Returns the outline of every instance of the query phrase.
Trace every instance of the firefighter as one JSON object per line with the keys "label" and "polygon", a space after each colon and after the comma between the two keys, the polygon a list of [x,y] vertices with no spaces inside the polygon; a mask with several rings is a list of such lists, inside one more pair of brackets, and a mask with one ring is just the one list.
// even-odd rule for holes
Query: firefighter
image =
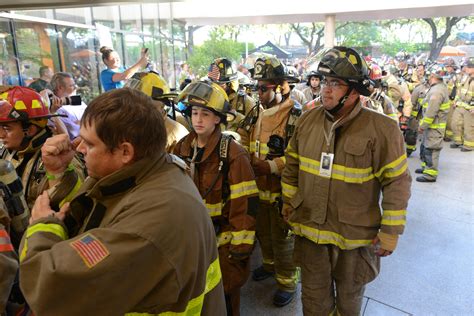
{"label": "firefighter", "polygon": [[317,98],[319,98],[321,87],[320,88],[320,83],[322,79],[322,76],[315,71],[310,71],[307,76],[306,88],[302,90],[305,96],[307,101],[309,102]]}
{"label": "firefighter", "polygon": [[276,57],[265,55],[256,60],[253,75],[253,79],[258,81],[258,88],[259,100],[264,108],[259,114],[255,124],[250,129],[249,145],[252,165],[256,175],[260,201],[257,216],[257,227],[256,232],[262,251],[263,265],[253,271],[252,278],[256,281],[263,280],[274,275],[277,282],[278,288],[273,297],[273,304],[280,307],[287,305],[293,298],[296,290],[297,278],[296,268],[292,260],[294,239],[280,216],[281,200],[281,191],[280,176],[285,165],[284,152],[289,139],[293,133],[295,122],[302,110],[295,108],[295,103],[288,93],[282,95],[283,85],[295,79],[287,73],[283,64]]}
{"label": "firefighter", "polygon": [[416,151],[416,145],[418,134],[419,122],[422,117],[422,111],[423,101],[429,88],[429,84],[426,78],[425,73],[425,69],[426,65],[424,61],[419,61],[417,64],[417,77],[420,78],[420,82],[414,89],[411,95],[411,100],[413,107],[410,117],[407,122],[407,127],[404,133],[407,152],[407,156],[410,156],[412,152]]}
{"label": "firefighter", "polygon": [[301,268],[303,315],[360,315],[365,285],[373,280],[379,273],[380,257],[391,255],[396,247],[398,236],[404,229],[411,182],[402,136],[395,121],[388,117],[367,109],[360,104],[360,95],[368,96],[370,83],[367,65],[357,52],[350,48],[335,47],[321,53],[318,72],[325,76],[322,85],[322,106],[304,113],[297,123],[295,132],[286,151],[286,165],[282,177],[284,204],[282,212],[296,235],[295,248],[295,262]]}
{"label": "firefighter", "polygon": [[452,121],[454,143],[449,146],[452,148],[456,148],[461,147],[461,152],[468,152],[474,150],[474,70],[474,58],[472,57],[466,62],[465,69],[467,75],[461,83],[458,90],[455,104],[455,108]]}
{"label": "firefighter", "polygon": [[239,125],[248,113],[250,113],[255,106],[255,101],[250,97],[243,90],[239,89],[239,84],[238,75],[230,60],[226,58],[217,58],[211,64],[209,68],[208,77],[211,81],[215,82],[221,86],[225,91],[228,97],[234,119],[231,119],[228,123],[227,130],[236,131]]}
{"label": "firefighter", "polygon": [[455,107],[455,103],[454,101],[456,97],[458,88],[458,77],[456,73],[457,67],[456,63],[453,58],[447,58],[444,62],[444,66],[446,70],[446,74],[444,80],[448,89],[448,94],[450,101],[450,107],[447,118],[447,124],[444,139],[444,141],[448,142],[452,141],[453,135],[452,120]]}
{"label": "firefighter", "polygon": [[[36,199],[44,190],[49,189],[48,191],[55,209],[72,198],[84,178],[82,161],[75,157],[65,171],[58,171],[55,166],[50,164],[47,158],[41,154],[41,150],[48,150],[47,141],[53,134],[47,125],[48,119],[57,115],[50,113],[46,103],[38,92],[24,87],[0,87],[0,126],[1,158],[12,164],[12,174],[5,178],[6,170],[0,170],[2,187],[8,184],[8,178],[20,179],[16,185],[15,194],[10,195],[8,188],[2,188],[4,204],[10,206],[3,210],[10,216],[10,232],[9,237],[1,236],[7,239],[11,238],[14,250],[18,250],[21,238],[28,224],[31,209]],[[15,282],[9,302],[23,304],[24,300],[19,289],[19,285]],[[69,140],[68,134],[63,134],[58,137]],[[57,184],[59,178],[65,178],[64,182]],[[0,269],[6,269],[3,265]],[[6,293],[0,293],[1,297]]]}
{"label": "firefighter", "polygon": [[[162,114],[143,92],[124,87],[101,94],[88,105],[81,122],[81,142],[76,149],[84,155],[89,176],[71,202],[62,206],[59,212],[52,212],[47,193],[39,196],[32,210],[32,220],[20,247],[20,282],[27,301],[36,315],[168,315],[189,314],[214,316],[225,314],[225,304],[214,230],[201,199],[186,171],[186,165],[182,160],[165,152],[166,134]],[[69,155],[74,152],[68,145],[69,141],[56,137],[49,138],[51,150],[48,159],[62,169],[67,168]]]}
{"label": "firefighter", "polygon": [[422,163],[422,167],[415,170],[416,174],[423,174],[415,179],[419,182],[436,182],[438,174],[439,155],[442,148],[443,138],[445,134],[447,118],[450,107],[450,103],[448,89],[442,78],[447,74],[445,68],[440,65],[435,64],[429,70],[429,83],[430,87],[427,92],[424,100],[423,111],[423,117],[420,123],[419,131],[423,134],[423,138],[420,151],[420,156]]}
{"label": "firefighter", "polygon": [[362,105],[367,107],[377,112],[382,113],[392,118],[398,123],[398,118],[397,111],[394,105],[389,97],[384,93],[382,85],[382,71],[380,67],[376,64],[372,64],[369,71],[373,86],[371,85],[369,89],[371,93],[369,97],[361,96]]}
{"label": "firefighter", "polygon": [[227,121],[227,112],[231,110],[226,93],[217,83],[205,82],[192,83],[181,93],[179,98],[187,107],[185,112],[191,119],[194,130],[177,144],[174,152],[188,163],[193,179],[206,206],[215,228],[227,307],[227,315],[240,316],[240,289],[247,281],[250,271],[250,256],[254,246],[255,232],[255,221],[258,199],[258,190],[248,154],[245,149],[229,136],[222,134],[220,125]]}
{"label": "firefighter", "polygon": [[[176,117],[181,114],[175,111],[175,106],[173,100],[178,95],[176,94],[170,93],[170,89],[165,80],[156,72],[151,71],[149,72],[140,72],[133,75],[127,82],[125,86],[139,90],[152,98],[155,105],[162,113],[165,121],[165,126],[167,134],[167,138],[166,151],[170,153],[178,141],[188,134],[188,131],[184,125],[176,121]],[[167,114],[165,107],[166,105],[171,113],[170,115],[175,119],[170,118]]]}

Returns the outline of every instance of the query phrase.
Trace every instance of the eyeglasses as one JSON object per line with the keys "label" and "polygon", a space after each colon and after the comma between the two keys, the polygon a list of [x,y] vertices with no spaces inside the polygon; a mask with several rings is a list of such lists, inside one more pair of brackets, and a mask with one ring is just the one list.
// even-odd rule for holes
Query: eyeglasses
{"label": "eyeglasses", "polygon": [[321,85],[324,89],[324,87],[337,88],[339,88],[344,86],[348,86],[347,84],[343,84],[337,81],[331,81],[323,80],[321,81]]}
{"label": "eyeglasses", "polygon": [[276,86],[274,85],[258,85],[257,88],[257,90],[261,91],[263,93]]}

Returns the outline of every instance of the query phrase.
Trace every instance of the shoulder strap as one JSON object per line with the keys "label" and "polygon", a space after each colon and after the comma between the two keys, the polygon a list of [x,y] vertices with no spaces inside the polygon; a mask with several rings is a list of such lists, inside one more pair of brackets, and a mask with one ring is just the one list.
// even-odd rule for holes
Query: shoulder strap
{"label": "shoulder strap", "polygon": [[213,190],[218,180],[221,173],[223,178],[222,190],[223,194],[223,198],[228,196],[227,193],[231,194],[230,193],[230,187],[228,186],[228,182],[227,178],[229,169],[229,163],[228,159],[229,151],[229,145],[232,139],[232,136],[223,134],[222,133],[219,145],[217,148],[219,157],[219,161],[218,172],[211,185],[205,193],[202,198],[205,199],[209,193]]}
{"label": "shoulder strap", "polygon": [[293,136],[295,129],[296,122],[299,117],[302,113],[302,109],[299,107],[293,107],[290,112],[285,129],[286,135],[285,143],[285,147],[287,146],[291,137]]}

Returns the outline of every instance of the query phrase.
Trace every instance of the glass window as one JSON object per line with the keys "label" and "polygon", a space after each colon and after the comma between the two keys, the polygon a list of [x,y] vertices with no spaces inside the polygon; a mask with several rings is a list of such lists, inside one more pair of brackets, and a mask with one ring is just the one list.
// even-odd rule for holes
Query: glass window
{"label": "glass window", "polygon": [[56,9],[55,12],[55,16],[57,20],[90,25],[92,22],[91,11],[89,7],[85,7],[87,8],[76,8]]}
{"label": "glass window", "polygon": [[54,19],[54,13],[52,9],[43,10],[27,10],[17,11],[13,11],[13,13],[21,15],[24,15],[36,17],[50,19]]}
{"label": "glass window", "polygon": [[144,46],[149,49],[150,65],[151,69],[161,74],[162,73],[160,55],[160,42],[153,37],[145,37],[144,40]]}
{"label": "glass window", "polygon": [[78,87],[77,92],[83,99],[87,103],[100,93],[99,86],[99,77],[98,68],[99,66],[98,41],[93,30],[58,26],[59,38],[59,45],[61,53],[63,65],[63,70],[72,74]]}
{"label": "glass window", "polygon": [[139,59],[141,54],[141,50],[144,44],[143,42],[143,38],[138,35],[132,34],[126,34],[125,37],[125,56],[124,63],[126,68],[127,68],[135,64]]}
{"label": "glass window", "polygon": [[110,28],[115,29],[120,29],[120,25],[119,8],[118,6],[108,6],[104,7],[93,7],[92,9],[93,17],[94,21],[102,24]]}
{"label": "glass window", "polygon": [[156,4],[142,4],[143,22],[143,31],[145,34],[154,36],[158,34],[158,27],[159,29],[158,20],[158,5]]}
{"label": "glass window", "polygon": [[141,8],[139,4],[135,5],[126,5],[120,6],[121,27],[122,30],[133,32],[142,32],[141,13]]}
{"label": "glass window", "polygon": [[34,79],[39,77],[39,68],[43,66],[48,66],[55,72],[60,70],[59,63],[58,64],[59,58],[57,42],[57,35],[54,26],[35,22],[15,21],[15,30],[19,57],[21,78],[23,82],[23,85],[29,85]]}
{"label": "glass window", "polygon": [[18,65],[17,60],[14,55],[12,34],[11,31],[9,21],[5,19],[0,19],[0,85],[10,85],[13,83],[18,83],[19,80],[18,75]]}

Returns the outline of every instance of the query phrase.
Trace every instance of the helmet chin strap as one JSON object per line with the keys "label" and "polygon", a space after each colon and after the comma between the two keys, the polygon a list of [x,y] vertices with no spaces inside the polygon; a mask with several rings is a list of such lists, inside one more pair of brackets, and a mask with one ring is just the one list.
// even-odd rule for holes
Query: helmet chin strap
{"label": "helmet chin strap", "polygon": [[329,110],[326,110],[333,116],[335,116],[342,108],[348,97],[352,91],[353,89],[351,86],[350,88],[343,97],[340,98],[338,104],[333,108]]}

